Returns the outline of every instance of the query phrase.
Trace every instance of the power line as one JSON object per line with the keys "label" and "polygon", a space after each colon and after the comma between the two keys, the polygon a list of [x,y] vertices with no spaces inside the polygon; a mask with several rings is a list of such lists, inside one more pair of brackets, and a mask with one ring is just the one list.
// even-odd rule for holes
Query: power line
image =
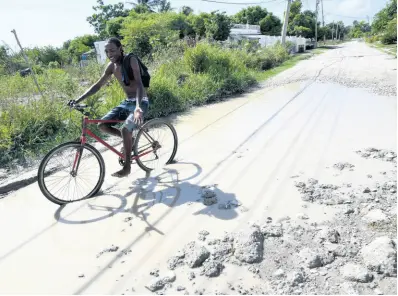
{"label": "power line", "polygon": [[258,2],[247,3],[246,1],[245,3],[239,2],[229,2],[213,0],[202,0],[200,1],[207,2],[223,4],[238,5],[257,5],[269,3],[274,2],[279,0],[274,0]]}

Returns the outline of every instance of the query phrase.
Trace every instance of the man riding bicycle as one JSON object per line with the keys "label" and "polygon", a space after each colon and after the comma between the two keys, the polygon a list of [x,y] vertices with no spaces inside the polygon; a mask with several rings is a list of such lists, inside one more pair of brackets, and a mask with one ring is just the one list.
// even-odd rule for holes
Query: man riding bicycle
{"label": "man riding bicycle", "polygon": [[115,136],[122,137],[123,141],[123,146],[126,157],[123,168],[119,171],[111,175],[117,177],[121,177],[128,176],[131,171],[131,157],[133,141],[132,136],[132,132],[137,126],[143,122],[143,118],[146,114],[149,106],[149,102],[146,91],[143,84],[141,76],[142,75],[139,60],[133,56],[130,59],[129,66],[131,67],[134,78],[128,83],[129,80],[126,73],[123,69],[123,63],[125,58],[122,46],[119,39],[113,37],[108,39],[105,48],[106,54],[110,61],[105,70],[101,78],[95,83],[78,99],[68,104],[76,104],[99,91],[101,87],[103,87],[113,74],[119,82],[126,94],[126,99],[118,106],[114,108],[101,119],[106,120],[125,120],[121,130],[114,128],[112,123],[100,123],[99,128],[104,132]]}

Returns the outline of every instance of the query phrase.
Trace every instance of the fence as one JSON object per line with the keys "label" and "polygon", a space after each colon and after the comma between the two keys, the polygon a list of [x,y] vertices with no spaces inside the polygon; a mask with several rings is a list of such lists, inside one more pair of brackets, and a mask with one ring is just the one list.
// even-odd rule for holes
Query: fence
{"label": "fence", "polygon": [[[230,41],[239,40],[245,39],[256,40],[260,43],[261,47],[264,47],[271,46],[277,43],[278,41],[281,42],[282,38],[281,36],[256,35],[249,35],[231,34],[229,39]],[[304,47],[304,49],[309,41],[310,40],[302,37],[290,36],[286,36],[286,40],[288,43],[288,41],[292,42],[295,46],[293,49],[294,52],[299,52],[300,48],[300,47]]]}

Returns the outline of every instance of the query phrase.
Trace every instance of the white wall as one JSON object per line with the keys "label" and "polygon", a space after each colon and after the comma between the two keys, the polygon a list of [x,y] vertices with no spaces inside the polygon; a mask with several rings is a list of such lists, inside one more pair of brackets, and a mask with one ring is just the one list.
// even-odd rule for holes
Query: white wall
{"label": "white wall", "polygon": [[95,50],[96,50],[97,58],[98,63],[103,64],[105,63],[107,58],[105,52],[105,47],[106,41],[96,41],[98,42],[94,42]]}

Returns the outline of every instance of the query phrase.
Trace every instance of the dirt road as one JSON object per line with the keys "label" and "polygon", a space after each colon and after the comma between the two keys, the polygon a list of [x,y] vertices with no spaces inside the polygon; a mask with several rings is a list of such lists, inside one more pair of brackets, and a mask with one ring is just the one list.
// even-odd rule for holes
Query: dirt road
{"label": "dirt road", "polygon": [[[45,199],[36,183],[12,193],[0,201],[0,293],[101,294],[149,294],[147,287],[165,294],[264,293],[298,294],[303,293],[396,293],[396,245],[391,239],[396,239],[396,154],[396,59],[355,41],[305,61],[267,82],[264,87],[241,97],[224,102],[195,109],[174,119],[180,142],[176,163],[167,167],[163,172],[146,177],[138,167],[126,180],[115,179],[109,175],[120,168],[114,154],[104,153],[107,172],[101,195],[93,199],[59,208]],[[378,244],[384,266],[373,266],[366,255],[378,236],[390,237]],[[217,204],[205,207],[201,198],[204,190],[209,190],[217,195]],[[301,254],[315,249],[327,251],[329,260],[318,255],[315,265],[307,262],[312,255]],[[352,256],[340,256],[335,249],[352,245],[361,250]],[[320,243],[315,239],[325,228],[321,225],[328,225],[327,240]],[[350,200],[333,201],[333,190]],[[318,184],[335,184],[349,193],[325,186]],[[379,197],[371,196],[373,185],[381,192]],[[363,219],[370,219],[374,228],[362,223]],[[368,147],[392,151],[364,151]],[[176,254],[192,240],[196,243]],[[395,253],[395,271],[391,264]],[[225,232],[232,233],[222,240]],[[309,177],[320,181],[317,185]]]}

